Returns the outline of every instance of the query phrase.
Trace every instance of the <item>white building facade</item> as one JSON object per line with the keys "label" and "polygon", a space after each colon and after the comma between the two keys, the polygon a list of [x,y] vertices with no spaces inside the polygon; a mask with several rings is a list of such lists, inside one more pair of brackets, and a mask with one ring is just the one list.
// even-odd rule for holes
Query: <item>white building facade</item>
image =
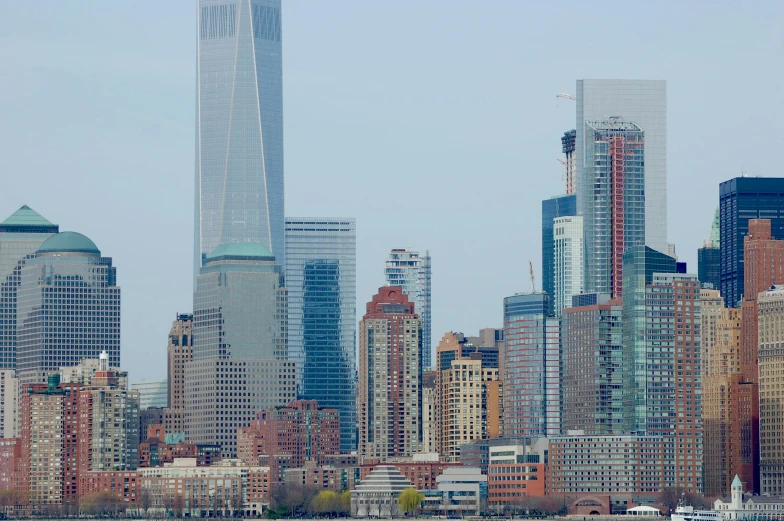
{"label": "white building facade", "polygon": [[584,285],[584,257],[583,218],[579,216],[569,216],[554,219],[554,233],[553,237],[554,253],[554,308],[556,315],[560,315],[563,308],[571,307],[571,296],[583,293]]}

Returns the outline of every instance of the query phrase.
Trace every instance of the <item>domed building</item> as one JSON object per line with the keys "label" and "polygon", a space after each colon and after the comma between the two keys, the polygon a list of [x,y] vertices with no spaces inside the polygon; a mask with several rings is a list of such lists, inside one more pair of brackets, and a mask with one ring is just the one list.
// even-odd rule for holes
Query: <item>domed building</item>
{"label": "domed building", "polygon": [[20,384],[43,383],[48,375],[62,367],[77,365],[82,359],[97,359],[103,350],[107,352],[111,366],[120,368],[120,289],[116,283],[116,271],[110,258],[101,256],[101,252],[92,240],[82,234],[74,232],[61,232],[51,236],[40,245],[33,258],[26,260],[21,270],[17,299],[17,371]]}

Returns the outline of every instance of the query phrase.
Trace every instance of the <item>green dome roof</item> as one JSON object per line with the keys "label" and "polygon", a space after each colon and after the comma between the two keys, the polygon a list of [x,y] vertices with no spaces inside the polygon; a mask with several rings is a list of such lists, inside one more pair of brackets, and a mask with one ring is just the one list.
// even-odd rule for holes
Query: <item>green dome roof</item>
{"label": "green dome roof", "polygon": [[99,250],[93,241],[84,235],[76,232],[62,232],[52,236],[45,241],[43,243],[37,252],[37,254],[52,252],[70,252],[100,254]]}
{"label": "green dome roof", "polygon": [[206,257],[207,262],[211,261],[231,259],[238,260],[257,260],[274,261],[275,258],[271,251],[264,245],[259,243],[241,243],[226,243],[219,246]]}

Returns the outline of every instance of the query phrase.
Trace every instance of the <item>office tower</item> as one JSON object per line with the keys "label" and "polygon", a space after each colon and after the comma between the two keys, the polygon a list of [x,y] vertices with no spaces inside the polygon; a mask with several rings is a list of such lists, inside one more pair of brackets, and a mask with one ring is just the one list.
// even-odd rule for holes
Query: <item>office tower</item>
{"label": "office tower", "polygon": [[168,383],[166,379],[160,380],[142,380],[131,385],[132,390],[139,392],[140,398],[140,405],[143,410],[151,407],[160,408],[165,408],[168,404]]}
{"label": "office tower", "polygon": [[702,493],[703,461],[702,398],[701,306],[699,282],[695,275],[673,274],[654,274],[652,283],[648,285],[646,292],[646,342],[649,365],[647,377],[648,381],[646,398],[648,435],[672,436],[678,449],[675,453],[675,485],[690,493]]}
{"label": "office tower", "polygon": [[18,398],[18,383],[15,375],[15,371],[10,369],[0,369],[0,438],[13,438],[17,436]]}
{"label": "office tower", "polygon": [[51,223],[25,204],[0,224],[0,369],[16,369],[16,341],[17,329],[16,316],[17,294],[20,282],[21,270],[24,260],[33,256],[44,241],[59,231],[59,227]]}
{"label": "office tower", "polygon": [[358,388],[359,458],[377,458],[382,462],[394,457],[408,456],[421,450],[421,383],[420,348],[422,340],[422,323],[415,311],[415,305],[404,292],[402,286],[387,286],[381,288],[367,305],[365,314],[359,324],[359,377]]}
{"label": "office tower", "polygon": [[95,243],[81,233],[61,232],[43,242],[32,259],[27,260],[22,267],[17,300],[17,374],[20,385],[45,382],[48,374],[58,371],[59,367],[75,365],[85,358],[96,359],[102,351],[107,351],[111,367],[120,367],[120,289],[116,283],[116,271],[111,258],[102,256]]}
{"label": "office tower", "polygon": [[479,335],[475,337],[466,337],[467,342],[473,345],[481,347],[494,347],[497,351],[503,343],[503,328],[484,328],[479,330]]}
{"label": "office tower", "polygon": [[281,0],[251,0],[239,2],[227,2],[223,0],[198,0],[196,141],[195,198],[195,280],[208,255],[221,244],[236,242],[262,243],[273,252],[280,266],[284,266],[284,204],[281,21]]}
{"label": "office tower", "polygon": [[622,298],[622,255],[629,247],[645,245],[646,205],[646,165],[644,161],[645,135],[641,127],[635,123],[615,118],[605,120],[585,122],[585,160],[582,173],[584,186],[593,188],[587,193],[578,195],[582,201],[581,213],[583,217],[585,236],[585,292],[608,293],[614,298]]}
{"label": "office tower", "polygon": [[488,360],[490,364],[485,364],[486,357],[467,343],[463,334],[449,333],[444,335],[436,350],[437,365],[436,382],[436,441],[437,451],[448,462],[459,462],[460,448],[463,444],[500,435],[501,425],[501,388],[497,360]]}
{"label": "office tower", "polygon": [[723,299],[717,289],[701,289],[702,316],[701,320],[703,359],[703,419],[704,441],[704,494],[711,496],[723,494],[730,485],[733,465],[733,447],[735,443],[734,417],[732,389],[734,379],[740,374],[740,310],[736,308],[725,308]]}
{"label": "office tower", "polygon": [[676,260],[670,256],[646,246],[635,246],[626,251],[623,258],[623,276],[624,282],[622,303],[623,325],[623,340],[624,420],[626,433],[642,435],[646,433],[648,412],[646,404],[650,375],[654,369],[650,362],[646,340],[646,288],[653,280],[653,273],[676,273]]}
{"label": "office tower", "polygon": [[185,365],[193,360],[193,314],[177,314],[176,319],[172,324],[167,343],[167,406],[166,419],[164,426],[168,433],[184,433],[184,420],[185,398],[184,394],[185,382]]}
{"label": "office tower", "polygon": [[288,346],[290,358],[296,362],[298,371],[298,396],[305,400],[317,400],[322,407],[339,409],[341,424],[341,451],[346,452],[356,451],[356,396],[355,373],[356,319],[356,224],[353,218],[290,218],[286,219],[285,234],[286,261],[285,278],[288,295]]}
{"label": "office tower", "polygon": [[698,248],[698,278],[702,284],[708,283],[714,288],[720,288],[720,271],[721,261],[720,248],[705,243],[702,248]]}
{"label": "office tower", "polygon": [[432,333],[431,328],[431,258],[428,250],[422,258],[418,252],[405,249],[392,249],[385,266],[385,278],[389,286],[400,286],[415,306],[414,312],[418,315],[421,322],[422,332],[421,360],[420,365],[421,371],[430,368],[432,363],[431,352]]}
{"label": "office tower", "polygon": [[576,194],[566,195],[556,196],[542,201],[542,290],[550,296],[547,312],[548,316],[554,314],[554,303],[552,296],[555,292],[554,237],[554,219],[564,217],[577,215]]}
{"label": "office tower", "polygon": [[577,172],[576,165],[576,156],[575,152],[576,146],[576,131],[574,129],[563,133],[565,134],[561,138],[562,146],[562,150],[565,156],[564,164],[565,168],[566,195],[574,194],[576,190],[576,176]]}
{"label": "office tower", "polygon": [[500,365],[502,369],[504,418],[504,436],[511,437],[538,436],[552,436],[560,433],[561,424],[559,323],[557,319],[547,315],[549,296],[544,293],[522,293],[504,298],[504,342]]}
{"label": "office tower", "polygon": [[425,371],[422,375],[422,453],[434,453],[438,452],[437,443],[438,436],[437,407],[436,380],[438,370]]}
{"label": "office tower", "polygon": [[613,435],[623,433],[623,353],[622,330],[622,306],[620,300],[611,300],[602,304],[564,309],[561,319],[562,365],[562,394],[563,398],[562,431],[581,430],[587,435]]}
{"label": "office tower", "polygon": [[784,373],[784,355],[781,348],[782,333],[784,329],[784,286],[778,285],[759,295],[758,302],[759,359],[760,451],[760,470],[761,494],[768,496],[781,497],[784,493],[784,456],[781,451],[784,446],[784,432],[781,427],[784,422],[784,410],[781,399],[782,377]]}
{"label": "office tower", "polygon": [[591,155],[586,152],[587,141],[587,122],[598,121],[611,117],[619,117],[628,122],[634,122],[645,131],[645,143],[644,162],[645,168],[644,193],[645,239],[644,244],[658,251],[667,251],[667,105],[666,80],[577,80],[576,91],[576,147],[578,208],[584,213],[585,199],[593,195],[591,177],[586,177],[586,167],[591,164]]}
{"label": "office tower", "polygon": [[[741,346],[740,353],[741,373],[734,381],[731,394],[736,412],[733,416],[736,434],[733,448],[737,448],[733,455],[733,474],[738,474],[745,488],[756,493],[760,492],[759,441],[759,389],[758,295],[776,284],[784,284],[784,240],[776,240],[772,233],[772,219],[751,219],[744,223],[748,231],[743,240],[743,298],[741,304]],[[726,283],[724,267],[722,268],[722,284]],[[722,253],[725,238],[722,233]],[[722,218],[722,232],[725,227]]]}
{"label": "office tower", "polygon": [[[749,231],[749,219],[767,219],[771,220],[770,233],[773,239],[784,240],[784,178],[753,178],[739,177],[720,183],[720,239],[721,259],[720,290],[728,307],[739,307],[744,293],[744,238]],[[739,477],[745,483],[743,476]]]}
{"label": "office tower", "polygon": [[250,243],[229,243],[218,247],[206,257],[206,264],[201,268],[194,295],[193,342],[193,360],[185,364],[185,431],[187,440],[199,444],[221,445],[225,457],[237,457],[237,429],[249,425],[259,410],[287,404],[295,399],[295,364],[287,358],[287,304],[280,266],[275,263],[275,257],[265,245]]}
{"label": "office tower", "polygon": [[582,294],[584,287],[584,257],[583,220],[581,216],[559,217],[553,220],[554,246],[554,291],[553,295],[554,301],[554,314],[559,317],[563,309],[571,306],[572,295]]}

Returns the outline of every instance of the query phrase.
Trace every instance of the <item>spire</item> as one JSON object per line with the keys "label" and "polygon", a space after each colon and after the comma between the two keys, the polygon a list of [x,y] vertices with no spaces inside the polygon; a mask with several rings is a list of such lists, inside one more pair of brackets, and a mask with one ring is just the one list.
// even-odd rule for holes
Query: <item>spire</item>
{"label": "spire", "polygon": [[719,208],[717,207],[714,214],[714,217],[709,238],[709,242],[712,243],[713,248],[720,248],[720,223]]}
{"label": "spire", "polygon": [[15,212],[1,223],[0,228],[5,229],[2,231],[20,231],[28,229],[35,230],[42,230],[51,233],[58,233],[58,227],[39,214],[27,205],[23,205]]}
{"label": "spire", "polygon": [[742,488],[742,483],[737,474],[736,474],[734,479],[732,482],[731,486],[733,489],[738,488]]}

